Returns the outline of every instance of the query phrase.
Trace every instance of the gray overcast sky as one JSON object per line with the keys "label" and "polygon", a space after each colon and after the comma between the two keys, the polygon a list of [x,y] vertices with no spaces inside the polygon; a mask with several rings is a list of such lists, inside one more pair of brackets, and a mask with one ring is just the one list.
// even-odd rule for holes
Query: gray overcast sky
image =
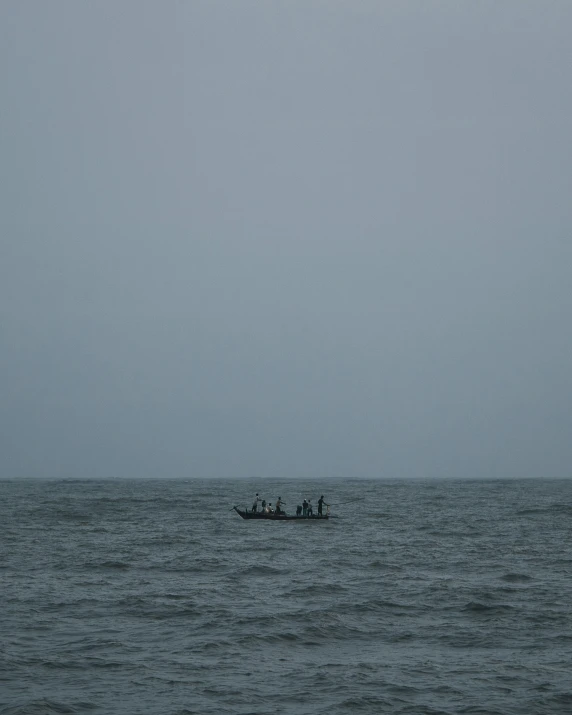
{"label": "gray overcast sky", "polygon": [[571,476],[572,469],[572,2],[555,0],[219,1],[13,1],[0,4],[0,476],[309,476],[468,477]]}

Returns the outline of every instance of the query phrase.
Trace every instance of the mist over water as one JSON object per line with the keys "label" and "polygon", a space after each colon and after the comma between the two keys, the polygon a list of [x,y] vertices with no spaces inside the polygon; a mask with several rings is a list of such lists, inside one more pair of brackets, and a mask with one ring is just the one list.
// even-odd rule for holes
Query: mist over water
{"label": "mist over water", "polygon": [[[570,629],[572,482],[568,481],[253,481],[20,481],[0,481],[1,677],[0,713],[14,715],[64,713],[308,713],[569,713],[572,706],[569,666],[572,658],[572,633]],[[325,496],[337,518],[326,522],[243,522],[230,507],[249,506],[256,491],[269,500],[282,496],[291,514],[304,497]]]}

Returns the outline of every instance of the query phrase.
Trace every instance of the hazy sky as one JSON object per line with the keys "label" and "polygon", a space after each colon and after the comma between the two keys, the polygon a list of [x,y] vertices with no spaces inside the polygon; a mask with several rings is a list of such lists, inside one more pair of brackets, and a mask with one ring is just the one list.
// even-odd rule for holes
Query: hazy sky
{"label": "hazy sky", "polygon": [[572,6],[571,0],[370,0],[146,1],[14,0],[0,3],[0,476],[61,476],[462,477],[570,476],[572,472]]}

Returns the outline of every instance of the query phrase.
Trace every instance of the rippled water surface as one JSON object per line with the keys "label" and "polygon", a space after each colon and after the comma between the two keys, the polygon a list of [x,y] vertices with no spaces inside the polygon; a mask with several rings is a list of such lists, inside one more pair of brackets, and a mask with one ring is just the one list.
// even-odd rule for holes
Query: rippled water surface
{"label": "rippled water surface", "polygon": [[[537,480],[490,482],[335,481],[314,483],[258,481],[115,481],[0,481],[0,713],[221,713],[329,713],[572,713],[572,481]],[[255,491],[273,500],[282,495],[290,512],[307,495],[315,502],[322,492],[338,518],[325,522],[244,522],[230,507],[250,505]]]}

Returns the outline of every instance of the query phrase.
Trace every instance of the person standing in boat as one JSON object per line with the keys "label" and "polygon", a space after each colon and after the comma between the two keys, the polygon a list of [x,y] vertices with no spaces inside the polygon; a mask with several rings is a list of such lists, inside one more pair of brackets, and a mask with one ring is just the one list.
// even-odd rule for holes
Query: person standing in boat
{"label": "person standing in boat", "polygon": [[252,512],[255,513],[257,512],[258,502],[262,501],[261,500],[258,493],[256,493],[254,501],[252,508]]}
{"label": "person standing in boat", "polygon": [[307,516],[308,508],[308,503],[307,499],[304,499],[303,502],[302,506],[303,516]]}
{"label": "person standing in boat", "polygon": [[275,511],[276,514],[279,514],[284,513],[281,509],[283,503],[280,496],[279,496],[276,502]]}
{"label": "person standing in boat", "polygon": [[322,494],[320,498],[318,501],[318,515],[321,516],[323,515],[323,505],[325,504],[327,508],[329,505],[325,503],[324,497]]}
{"label": "person standing in boat", "polygon": [[307,511],[307,515],[309,516],[313,516],[313,510],[311,502],[311,499],[308,500]]}

